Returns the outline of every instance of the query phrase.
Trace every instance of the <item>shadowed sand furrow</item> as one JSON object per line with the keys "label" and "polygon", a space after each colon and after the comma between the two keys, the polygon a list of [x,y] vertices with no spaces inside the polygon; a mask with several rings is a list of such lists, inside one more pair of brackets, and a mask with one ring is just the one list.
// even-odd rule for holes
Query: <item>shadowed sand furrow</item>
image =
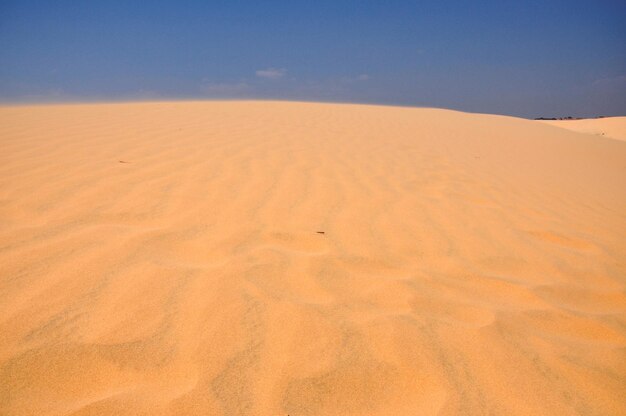
{"label": "shadowed sand furrow", "polygon": [[[0,415],[182,414],[215,415],[346,415],[561,414],[618,415],[626,413],[626,243],[626,142],[514,118],[425,109],[281,102],[167,102],[153,103],[0,107],[0,334]],[[593,127],[619,137],[621,119],[594,120]]]}

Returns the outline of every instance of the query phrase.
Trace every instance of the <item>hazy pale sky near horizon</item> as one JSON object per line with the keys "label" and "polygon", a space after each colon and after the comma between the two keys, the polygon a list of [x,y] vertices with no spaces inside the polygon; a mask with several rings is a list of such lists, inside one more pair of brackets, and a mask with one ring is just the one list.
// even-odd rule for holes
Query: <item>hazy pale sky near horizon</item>
{"label": "hazy pale sky near horizon", "polygon": [[0,102],[22,102],[248,98],[354,102],[426,106],[531,117],[562,116],[626,115],[626,0],[414,1],[321,0],[261,1],[116,1],[14,1],[0,0]]}

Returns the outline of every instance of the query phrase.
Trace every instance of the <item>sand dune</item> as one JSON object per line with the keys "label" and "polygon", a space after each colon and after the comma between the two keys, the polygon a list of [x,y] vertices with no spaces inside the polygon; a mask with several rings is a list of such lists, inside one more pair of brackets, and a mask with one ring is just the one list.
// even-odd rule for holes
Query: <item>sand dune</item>
{"label": "sand dune", "polygon": [[275,102],[191,102],[1,107],[0,116],[0,415],[472,415],[624,415],[626,406],[626,142],[576,133],[530,120],[429,109]]}
{"label": "sand dune", "polygon": [[626,141],[626,117],[607,117],[607,118],[573,120],[546,120],[541,122],[570,130],[582,133],[600,136]]}

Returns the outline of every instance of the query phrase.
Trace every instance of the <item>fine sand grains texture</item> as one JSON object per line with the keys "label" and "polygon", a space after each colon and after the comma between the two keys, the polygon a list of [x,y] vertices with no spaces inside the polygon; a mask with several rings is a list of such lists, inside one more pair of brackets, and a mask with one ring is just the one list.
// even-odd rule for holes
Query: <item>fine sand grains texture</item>
{"label": "fine sand grains texture", "polygon": [[534,121],[431,109],[273,102],[192,102],[0,107],[0,415],[484,415],[626,415],[626,142],[573,132]]}

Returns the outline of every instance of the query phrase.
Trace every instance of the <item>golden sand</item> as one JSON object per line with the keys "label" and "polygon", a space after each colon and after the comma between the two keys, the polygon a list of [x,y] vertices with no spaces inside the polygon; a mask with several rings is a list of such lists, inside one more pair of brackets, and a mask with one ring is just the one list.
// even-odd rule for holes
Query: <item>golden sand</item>
{"label": "golden sand", "polygon": [[5,415],[523,415],[625,415],[626,406],[626,142],[515,118],[429,109],[279,102],[183,102],[0,107],[0,414]]}

